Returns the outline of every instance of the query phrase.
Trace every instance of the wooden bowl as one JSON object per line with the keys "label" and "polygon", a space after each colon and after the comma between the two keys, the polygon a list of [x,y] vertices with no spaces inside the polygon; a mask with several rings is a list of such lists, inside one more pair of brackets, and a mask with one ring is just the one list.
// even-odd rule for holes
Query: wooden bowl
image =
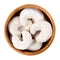
{"label": "wooden bowl", "polygon": [[[43,8],[39,6],[31,4],[27,4],[22,6],[21,6],[15,9],[8,17],[5,24],[4,31],[6,39],[9,45],[16,51],[23,54],[28,55],[35,55],[41,53],[47,49],[51,44],[54,38],[55,34],[55,25],[53,20],[50,14]],[[19,16],[20,11],[25,8],[35,8],[41,11],[44,15],[48,22],[50,22],[52,26],[52,36],[51,37],[47,42],[43,43],[43,44],[42,48],[36,51],[32,51],[24,50],[25,51],[21,50],[14,48],[13,44],[12,43],[10,38],[10,34],[8,30],[8,25],[12,18],[16,16]]]}

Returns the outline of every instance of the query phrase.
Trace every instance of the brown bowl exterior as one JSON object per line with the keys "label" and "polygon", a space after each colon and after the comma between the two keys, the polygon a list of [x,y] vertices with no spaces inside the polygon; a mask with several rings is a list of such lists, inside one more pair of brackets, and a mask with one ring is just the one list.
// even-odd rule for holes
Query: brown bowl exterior
{"label": "brown bowl exterior", "polygon": [[[41,53],[47,49],[51,44],[54,39],[55,33],[55,29],[56,31],[54,22],[50,14],[43,8],[39,6],[31,4],[27,4],[22,6],[21,6],[15,9],[8,17],[5,24],[4,31],[5,37],[9,45],[10,46],[16,51],[23,54],[28,55],[35,55]],[[52,27],[52,35],[45,47],[44,47],[41,49],[37,51],[31,52],[19,50],[15,48],[14,47],[12,44],[10,39],[8,35],[7,28],[8,30],[8,25],[11,19],[17,11],[19,11],[25,8],[35,8],[40,10],[45,13],[48,17],[51,23]]]}

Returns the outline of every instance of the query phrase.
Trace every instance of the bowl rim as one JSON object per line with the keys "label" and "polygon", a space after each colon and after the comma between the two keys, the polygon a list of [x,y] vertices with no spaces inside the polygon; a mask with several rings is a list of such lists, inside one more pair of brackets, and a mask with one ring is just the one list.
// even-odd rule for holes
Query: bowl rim
{"label": "bowl rim", "polygon": [[[45,51],[51,44],[54,39],[55,35],[56,29],[54,21],[51,16],[47,11],[48,10],[46,10],[40,6],[33,4],[26,4],[24,5],[23,5],[13,10],[8,17],[5,23],[4,29],[4,33],[6,40],[8,43],[10,47],[11,47],[16,51],[25,55],[34,55],[39,54]],[[7,27],[7,26],[12,16],[18,11],[22,9],[24,9],[25,8],[35,8],[40,10],[44,12],[48,17],[49,18],[53,28],[52,30],[52,32],[53,30],[52,35],[49,41],[49,42],[45,47],[40,50],[32,52],[27,52],[20,50],[17,49],[13,47],[9,40],[7,33],[7,29],[6,31]]]}

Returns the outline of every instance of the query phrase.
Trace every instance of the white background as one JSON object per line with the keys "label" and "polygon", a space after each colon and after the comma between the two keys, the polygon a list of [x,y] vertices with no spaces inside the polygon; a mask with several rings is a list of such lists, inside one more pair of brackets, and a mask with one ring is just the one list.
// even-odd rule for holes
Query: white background
{"label": "white background", "polygon": [[[20,60],[18,59],[23,60],[25,59],[26,60],[56,60],[54,59],[59,60],[60,60],[60,1],[58,0],[0,0],[0,60],[9,60],[7,59],[12,60]],[[7,18],[12,11],[16,8],[22,5],[24,5],[25,4],[36,4],[41,6],[47,10],[52,16],[55,22],[56,28],[56,33],[55,38],[53,42],[49,48],[47,50],[40,54],[33,56],[28,56],[20,54],[13,50],[8,44],[5,38],[4,33],[4,25],[6,21]]]}

